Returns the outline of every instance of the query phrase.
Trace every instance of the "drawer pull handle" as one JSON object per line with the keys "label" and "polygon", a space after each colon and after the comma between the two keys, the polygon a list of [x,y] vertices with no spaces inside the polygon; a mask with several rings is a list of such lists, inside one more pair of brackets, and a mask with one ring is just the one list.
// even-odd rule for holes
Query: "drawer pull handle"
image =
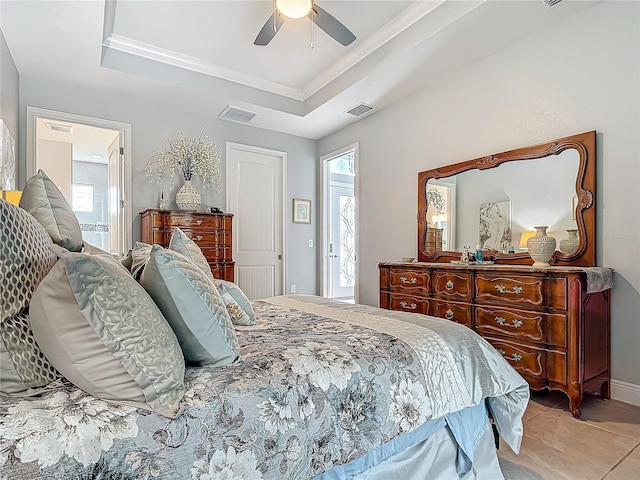
{"label": "drawer pull handle", "polygon": [[446,290],[453,290],[454,286],[454,283],[450,280],[448,280],[445,285]]}
{"label": "drawer pull handle", "polygon": [[449,320],[452,320],[454,317],[454,312],[450,309],[448,309],[445,313],[445,318]]}
{"label": "drawer pull handle", "polygon": [[[183,221],[185,221],[185,225],[189,226],[192,225],[193,221],[193,219],[191,218],[187,218]],[[197,225],[201,225],[203,222],[202,218],[195,221],[196,226]]]}
{"label": "drawer pull handle", "polygon": [[518,361],[522,360],[523,356],[514,352],[512,355],[508,356],[506,355],[506,351],[505,351],[501,349],[496,350],[501,354],[502,354],[505,359],[510,360],[514,362],[518,362]]}
{"label": "drawer pull handle", "polygon": [[520,328],[523,324],[522,320],[515,319],[514,318],[511,324],[507,323],[506,319],[500,316],[496,316],[494,320],[500,325],[503,326],[507,326],[515,328]]}
{"label": "drawer pull handle", "polygon": [[203,239],[203,236],[199,234],[194,236],[191,232],[187,233],[186,232],[186,236],[191,239],[195,241],[199,241]]}
{"label": "drawer pull handle", "polygon": [[411,310],[415,310],[417,308],[417,304],[412,302],[409,306],[406,301],[401,301],[400,304],[403,308]]}
{"label": "drawer pull handle", "polygon": [[495,286],[499,293],[512,294],[516,295],[521,293],[524,289],[520,286],[513,286],[512,290],[507,290],[507,286],[500,284],[496,285]]}
{"label": "drawer pull handle", "polygon": [[404,276],[400,277],[400,282],[404,284],[416,284],[417,282],[417,278],[415,277],[411,278],[411,280],[409,280],[405,277]]}

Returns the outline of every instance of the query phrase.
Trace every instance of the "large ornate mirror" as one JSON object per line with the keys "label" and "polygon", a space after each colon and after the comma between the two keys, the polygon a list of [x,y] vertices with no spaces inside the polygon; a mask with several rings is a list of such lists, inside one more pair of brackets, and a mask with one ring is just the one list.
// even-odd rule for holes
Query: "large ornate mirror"
{"label": "large ornate mirror", "polygon": [[535,226],[547,226],[547,233],[555,237],[559,246],[550,261],[551,265],[594,266],[596,254],[595,227],[595,130],[537,145],[487,156],[418,173],[418,261],[446,262],[459,260],[465,245],[473,252],[479,243],[484,253],[484,260],[504,264],[529,264],[534,263],[526,250],[526,240],[533,232]]}

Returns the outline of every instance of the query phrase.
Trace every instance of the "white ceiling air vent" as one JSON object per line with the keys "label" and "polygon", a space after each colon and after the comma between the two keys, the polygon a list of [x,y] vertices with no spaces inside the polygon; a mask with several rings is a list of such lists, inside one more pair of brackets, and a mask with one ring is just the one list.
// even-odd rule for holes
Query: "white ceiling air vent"
{"label": "white ceiling air vent", "polygon": [[360,116],[374,109],[374,107],[363,103],[361,103],[345,112],[347,113],[356,116]]}
{"label": "white ceiling air vent", "polygon": [[541,0],[545,3],[550,7],[551,7],[561,2],[563,0]]}
{"label": "white ceiling air vent", "polygon": [[54,131],[66,133],[72,133],[73,130],[71,126],[62,124],[58,124],[50,123],[47,122],[46,125],[48,128]]}
{"label": "white ceiling air vent", "polygon": [[231,106],[227,106],[220,114],[219,117],[220,119],[243,123],[247,123],[254,118],[258,113],[250,111]]}

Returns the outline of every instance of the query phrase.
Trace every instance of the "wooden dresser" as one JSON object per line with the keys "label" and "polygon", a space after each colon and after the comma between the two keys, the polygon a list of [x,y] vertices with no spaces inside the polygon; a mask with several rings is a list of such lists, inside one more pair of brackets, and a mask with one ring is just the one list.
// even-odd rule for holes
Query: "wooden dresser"
{"label": "wooden dresser", "polygon": [[534,267],[518,265],[463,265],[421,262],[417,263],[380,263],[380,307],[385,308],[426,314],[451,320],[472,328],[492,344],[529,383],[532,389],[548,388],[564,391],[569,397],[570,410],[574,417],[580,417],[579,405],[585,392],[596,393],[607,399],[610,395],[610,289],[587,293],[589,268],[575,267]]}
{"label": "wooden dresser", "polygon": [[147,209],[141,213],[141,242],[152,244],[158,244],[164,247],[168,247],[174,227],[178,227],[198,245],[207,259],[214,277],[233,282],[234,278],[234,262],[232,258],[232,214],[198,212],[175,210]]}

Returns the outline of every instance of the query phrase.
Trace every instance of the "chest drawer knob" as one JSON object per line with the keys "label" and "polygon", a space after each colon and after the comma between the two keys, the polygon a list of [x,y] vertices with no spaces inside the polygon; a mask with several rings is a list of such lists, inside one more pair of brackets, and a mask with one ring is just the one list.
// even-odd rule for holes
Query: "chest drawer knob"
{"label": "chest drawer knob", "polygon": [[454,318],[454,312],[450,309],[448,309],[445,313],[445,318],[448,320],[450,320]]}
{"label": "chest drawer knob", "polygon": [[501,284],[497,284],[496,286],[495,284],[496,291],[497,289],[499,293],[510,294],[518,295],[518,294],[522,293],[523,289],[521,286],[513,286],[512,290],[507,290],[506,286]]}
{"label": "chest drawer knob", "polygon": [[506,355],[506,351],[505,351],[501,349],[496,350],[501,354],[502,354],[505,359],[510,360],[514,362],[518,362],[518,361],[522,360],[523,356],[519,354],[514,352],[512,355],[508,356]]}
{"label": "chest drawer knob", "polygon": [[414,310],[417,308],[417,304],[412,302],[410,305],[406,302],[405,301],[401,301],[400,304],[403,308],[410,310]]}
{"label": "chest drawer knob", "polygon": [[453,290],[454,286],[454,283],[450,280],[448,280],[445,285],[446,290]]}
{"label": "chest drawer knob", "polygon": [[523,324],[522,320],[515,319],[514,318],[511,324],[507,323],[507,321],[504,317],[498,316],[496,316],[494,320],[500,325],[503,326],[507,326],[515,328],[520,328]]}
{"label": "chest drawer knob", "polygon": [[203,239],[203,236],[199,234],[195,235],[195,236],[190,232],[186,233],[185,233],[187,237],[195,241],[199,241]]}
{"label": "chest drawer knob", "polygon": [[409,285],[416,284],[417,282],[417,278],[415,277],[411,278],[410,280],[403,276],[400,277],[400,282],[404,284],[411,284]]}

